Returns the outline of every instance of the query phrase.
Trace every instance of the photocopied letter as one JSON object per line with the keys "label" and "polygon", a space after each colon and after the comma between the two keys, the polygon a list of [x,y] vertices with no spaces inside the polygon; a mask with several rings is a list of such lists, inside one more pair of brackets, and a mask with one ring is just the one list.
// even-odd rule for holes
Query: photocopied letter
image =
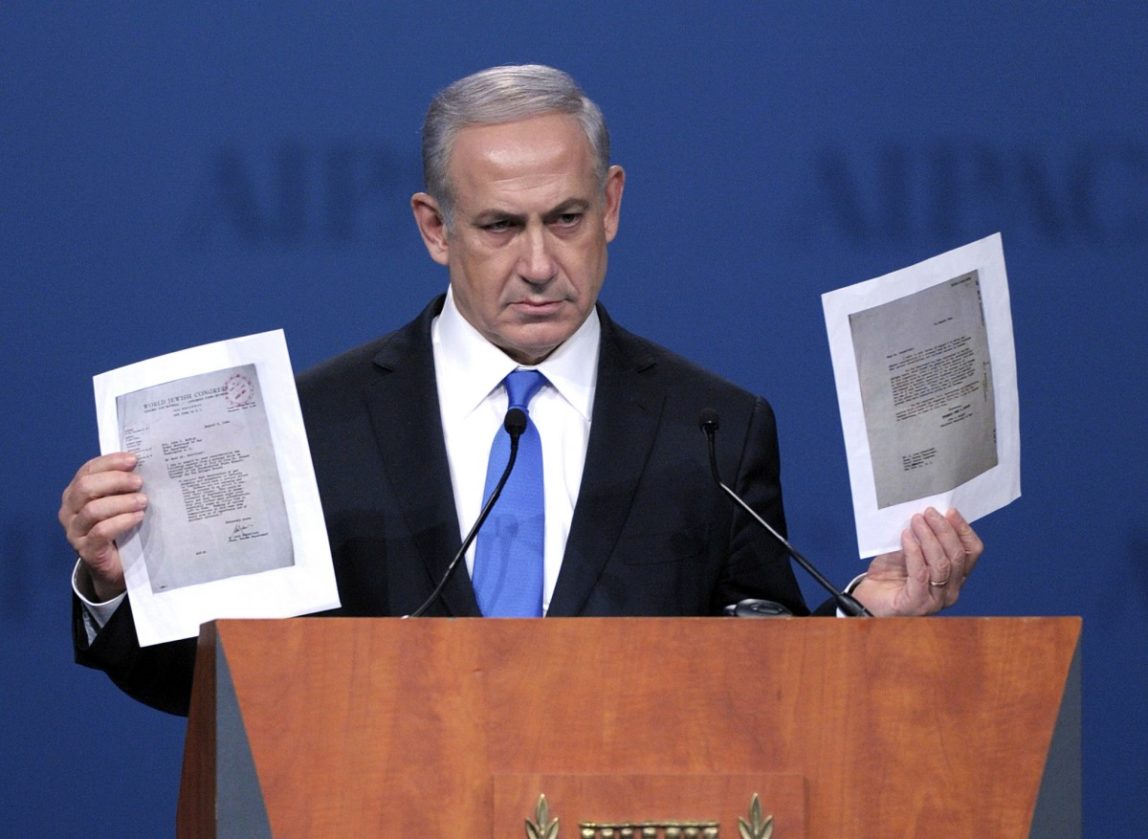
{"label": "photocopied letter", "polygon": [[338,605],[329,547],[283,332],[279,331],[188,349],[94,377],[102,451],[132,451],[150,503],[142,524],[119,544],[141,646],[197,635],[201,622],[226,617],[282,617],[321,611]]}
{"label": "photocopied letter", "polygon": [[137,471],[146,483],[153,510],[140,527],[139,536],[151,591],[157,593],[176,588],[294,565],[293,547],[256,364],[249,364],[201,374],[134,391],[116,398],[120,435],[125,450],[138,455]]}
{"label": "photocopied letter", "polygon": [[899,548],[899,535],[911,515],[930,505],[943,509],[956,505],[971,522],[1019,497],[1019,429],[1014,347],[1003,253],[999,234],[900,271],[822,295],[846,444],[860,553],[863,557]]}
{"label": "photocopied letter", "polygon": [[972,272],[848,316],[859,375],[863,410],[872,459],[878,509],[946,492],[997,465],[992,374],[977,271]]}

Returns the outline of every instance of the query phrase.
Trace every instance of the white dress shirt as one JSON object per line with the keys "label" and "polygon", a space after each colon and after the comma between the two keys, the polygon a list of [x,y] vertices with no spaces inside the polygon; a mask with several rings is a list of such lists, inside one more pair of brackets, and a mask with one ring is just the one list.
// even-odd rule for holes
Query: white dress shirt
{"label": "white dress shirt", "polygon": [[[491,444],[506,415],[507,397],[501,381],[516,369],[538,369],[548,380],[529,405],[530,416],[539,431],[543,459],[545,506],[543,613],[547,612],[561,564],[581,481],[588,443],[597,376],[600,324],[595,310],[573,335],[537,366],[522,366],[492,344],[461,316],[449,290],[443,310],[432,326],[432,340],[441,418],[461,539],[468,533],[483,506],[487,466]],[[474,545],[466,555],[467,569],[473,575]]]}

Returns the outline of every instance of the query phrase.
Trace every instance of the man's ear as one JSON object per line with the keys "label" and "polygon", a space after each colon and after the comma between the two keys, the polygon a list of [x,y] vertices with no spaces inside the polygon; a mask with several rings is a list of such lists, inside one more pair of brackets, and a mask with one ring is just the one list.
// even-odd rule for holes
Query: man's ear
{"label": "man's ear", "polygon": [[608,169],[604,193],[604,209],[603,220],[606,242],[612,242],[617,233],[620,221],[620,210],[625,180],[624,170],[619,165],[613,165]]}
{"label": "man's ear", "polygon": [[411,197],[411,208],[421,236],[431,258],[436,262],[444,266],[448,264],[448,244],[446,224],[437,201],[427,193],[419,192]]}

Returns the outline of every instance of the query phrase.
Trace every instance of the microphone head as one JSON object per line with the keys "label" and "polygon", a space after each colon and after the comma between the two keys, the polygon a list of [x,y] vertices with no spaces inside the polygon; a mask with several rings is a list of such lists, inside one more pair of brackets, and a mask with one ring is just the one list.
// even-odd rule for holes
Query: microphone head
{"label": "microphone head", "polygon": [[522,434],[526,429],[528,420],[525,412],[521,408],[515,407],[511,407],[507,412],[504,422],[504,427],[507,432],[512,438],[516,438]]}
{"label": "microphone head", "polygon": [[698,420],[699,428],[707,433],[715,432],[720,426],[720,418],[718,412],[712,408],[705,408],[700,412]]}

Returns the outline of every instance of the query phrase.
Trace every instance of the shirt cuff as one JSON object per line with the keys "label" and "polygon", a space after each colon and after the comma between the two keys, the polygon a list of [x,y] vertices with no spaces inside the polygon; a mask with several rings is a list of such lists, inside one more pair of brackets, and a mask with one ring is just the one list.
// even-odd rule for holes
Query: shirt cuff
{"label": "shirt cuff", "polygon": [[[867,576],[866,572],[862,572],[851,580],[843,590],[845,594],[852,595],[853,592],[861,582]],[[838,609],[836,609],[836,617],[846,617],[845,613]]]}
{"label": "shirt cuff", "polygon": [[97,602],[92,599],[93,595],[87,573],[84,569],[81,560],[77,559],[72,576],[72,588],[75,595],[80,601],[82,605],[81,611],[88,642],[92,643],[99,632],[103,628],[126,597],[126,591],[107,601]]}

